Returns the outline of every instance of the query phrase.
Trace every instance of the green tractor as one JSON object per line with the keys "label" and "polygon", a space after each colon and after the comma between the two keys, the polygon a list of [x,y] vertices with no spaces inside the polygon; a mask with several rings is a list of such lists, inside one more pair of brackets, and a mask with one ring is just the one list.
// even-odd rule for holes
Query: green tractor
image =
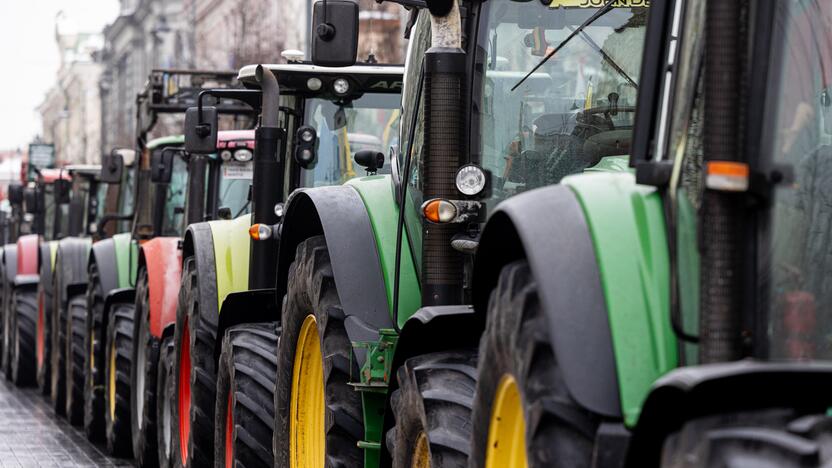
{"label": "green tractor", "polygon": [[[229,221],[219,221],[190,225],[184,241],[182,285],[176,327],[174,368],[174,446],[176,463],[185,466],[209,466],[213,463],[266,467],[271,461],[273,383],[278,334],[275,324],[274,285],[283,203],[295,188],[318,187],[323,191],[370,171],[385,170],[382,149],[395,142],[393,129],[399,114],[402,68],[398,66],[363,65],[341,68],[322,67],[293,61],[289,64],[245,67],[238,75],[242,84],[258,91],[268,109],[262,112],[256,135],[255,163],[252,190],[252,215]],[[187,130],[186,148],[194,153],[215,151],[208,130],[201,137],[196,130],[217,126],[208,115],[197,119],[198,112],[209,113],[207,108],[188,111],[194,118]],[[366,157],[353,160],[353,152]]]}
{"label": "green tractor", "polygon": [[[391,176],[387,193],[401,208],[391,225],[382,227],[364,193],[356,205],[369,212],[363,237],[353,216],[326,219],[326,195],[311,189],[295,194],[286,204],[278,263],[277,297],[282,297],[276,393],[275,462],[278,466],[356,465],[509,467],[650,466],[827,466],[830,459],[830,342],[825,311],[829,223],[825,179],[832,113],[828,22],[832,7],[825,1],[555,1],[545,2],[432,1],[419,13],[411,39],[404,86],[400,172]],[[340,32],[338,3],[330,0],[321,22]],[[355,256],[364,238],[375,255]],[[320,38],[329,51],[350,44]],[[377,307],[367,300],[376,290]],[[342,198],[338,211],[349,212]]]}

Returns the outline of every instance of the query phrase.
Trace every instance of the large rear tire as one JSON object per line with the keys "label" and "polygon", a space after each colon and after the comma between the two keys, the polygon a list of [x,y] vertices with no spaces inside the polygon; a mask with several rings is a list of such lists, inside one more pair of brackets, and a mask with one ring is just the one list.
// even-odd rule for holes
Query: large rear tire
{"label": "large rear tire", "polygon": [[812,468],[829,465],[832,458],[832,419],[824,414],[800,416],[790,409],[768,409],[763,411],[724,414],[692,420],[684,424],[680,431],[668,437],[663,448],[661,466],[665,468],[730,467]]}
{"label": "large rear tire", "polygon": [[66,357],[65,352],[66,348],[67,310],[61,300],[61,286],[59,275],[55,274],[53,278],[53,310],[50,327],[51,334],[50,355],[50,398],[54,412],[59,416],[65,415],[66,405]]}
{"label": "large rear tire", "polygon": [[164,395],[164,398],[157,398],[156,407],[158,459],[160,468],[170,468],[176,466],[175,461],[173,443],[174,439],[173,434],[175,430],[174,423],[174,414],[176,402],[174,398],[175,394],[176,377],[174,373],[175,365],[175,350],[173,337],[166,337],[162,343],[160,350],[160,358],[157,377],[157,395]]}
{"label": "large rear tire", "polygon": [[37,374],[37,384],[39,392],[45,396],[49,396],[51,391],[51,317],[52,303],[51,294],[47,294],[45,283],[44,275],[41,275],[41,281],[38,286],[38,310],[36,344]]}
{"label": "large rear tire", "polygon": [[13,347],[15,324],[16,319],[13,308],[14,304],[13,296],[15,288],[11,286],[6,290],[9,297],[6,302],[6,306],[3,311],[4,319],[4,324],[2,350],[2,368],[5,379],[12,381],[12,363],[14,359],[14,347]]}
{"label": "large rear tire", "polygon": [[600,418],[577,404],[566,388],[553,351],[545,316],[539,301],[536,282],[525,259],[505,266],[489,301],[486,330],[480,342],[478,374],[472,419],[472,450],[469,467],[487,467],[517,466],[563,468],[579,468],[591,466],[594,438]]}
{"label": "large rear tire", "polygon": [[87,313],[85,323],[86,332],[85,336],[84,355],[84,429],[88,439],[92,441],[99,441],[104,439],[105,433],[105,393],[104,382],[106,358],[104,344],[106,340],[106,330],[104,326],[104,299],[105,295],[96,263],[92,262],[89,268],[89,281],[87,291]]}
{"label": "large rear tire", "polygon": [[279,334],[276,323],[239,324],[227,330],[223,339],[222,352],[219,363],[217,387],[217,402],[215,416],[214,459],[216,468],[239,467],[251,468],[255,467],[270,468],[273,464],[274,402],[275,380],[277,372],[277,347]]}
{"label": "large rear tire", "polygon": [[158,453],[156,429],[156,381],[158,370],[159,351],[160,341],[150,333],[150,321],[148,277],[147,268],[140,267],[136,291],[134,336],[133,337],[131,412],[133,452],[139,467],[156,467],[158,462]]}
{"label": "large rear tire", "polygon": [[471,416],[477,373],[477,353],[475,349],[466,349],[427,354],[408,359],[397,371],[398,389],[391,394],[391,404],[396,424],[386,435],[387,446],[393,460],[393,467],[429,466],[433,468],[463,468],[467,466],[470,450]]}
{"label": "large rear tire", "polygon": [[30,386],[36,383],[36,341],[37,307],[37,290],[32,288],[16,288],[13,293],[12,308],[10,312],[14,314],[13,345],[11,368],[12,380],[18,387]]}
{"label": "large rear tire", "polygon": [[68,421],[74,426],[82,426],[84,422],[84,372],[86,333],[87,300],[85,295],[78,295],[70,298],[68,302],[67,311],[66,349],[65,353],[66,359],[65,375],[66,389],[66,413]]}
{"label": "large rear tire", "polygon": [[323,235],[304,240],[297,248],[295,261],[290,265],[288,287],[282,319],[282,333],[278,348],[278,372],[275,397],[275,466],[287,467],[358,466],[363,465],[363,452],[357,445],[364,435],[361,394],[350,386],[351,376],[358,377],[359,371],[344,324],[344,316],[333,275],[327,247]]}
{"label": "large rear tire", "polygon": [[177,461],[187,468],[209,466],[213,465],[214,416],[216,391],[216,371],[214,359],[214,349],[218,318],[216,314],[206,313],[199,300],[198,287],[198,275],[194,257],[187,257],[183,264],[183,277],[179,294],[177,313],[175,346],[176,399],[177,404],[174,448]]}
{"label": "large rear tire", "polygon": [[109,320],[105,345],[106,355],[106,383],[105,402],[106,440],[108,452],[113,456],[122,457],[132,457],[132,450],[130,412],[130,382],[134,310],[134,304],[113,304],[113,312]]}

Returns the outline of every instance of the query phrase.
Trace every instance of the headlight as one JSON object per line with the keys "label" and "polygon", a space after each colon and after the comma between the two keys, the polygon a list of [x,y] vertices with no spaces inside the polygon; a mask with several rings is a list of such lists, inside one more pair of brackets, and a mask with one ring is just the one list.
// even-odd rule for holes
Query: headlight
{"label": "headlight", "polygon": [[300,133],[300,139],[305,143],[311,143],[315,140],[315,135],[312,129],[310,128],[304,128]]}
{"label": "headlight", "polygon": [[222,152],[221,150],[220,156],[223,161],[228,161],[232,159],[232,152],[229,150],[223,150]]}
{"label": "headlight", "polygon": [[238,149],[234,154],[234,158],[238,161],[243,162],[247,162],[253,160],[253,154],[251,150],[245,149]]}
{"label": "headlight", "polygon": [[321,89],[322,85],[321,79],[314,77],[307,79],[307,86],[309,90],[313,91],[317,91]]}
{"label": "headlight", "polygon": [[465,195],[472,196],[479,194],[485,188],[486,182],[486,177],[485,173],[480,167],[473,165],[467,165],[460,168],[457,173],[455,179],[455,184],[460,193]]}
{"label": "headlight", "polygon": [[343,78],[337,78],[333,83],[333,89],[336,94],[341,95],[346,95],[349,91],[350,86],[347,80]]}

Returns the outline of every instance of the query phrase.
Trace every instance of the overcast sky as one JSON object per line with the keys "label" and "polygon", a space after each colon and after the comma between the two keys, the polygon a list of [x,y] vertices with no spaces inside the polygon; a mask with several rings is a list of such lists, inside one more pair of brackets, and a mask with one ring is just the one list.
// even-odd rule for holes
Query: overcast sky
{"label": "overcast sky", "polygon": [[0,150],[26,146],[36,134],[40,133],[40,120],[34,108],[42,101],[45,94],[54,81],[59,62],[58,52],[55,40],[55,22],[57,14],[63,10],[67,18],[64,22],[67,28],[74,28],[80,31],[99,31],[118,15],[118,0],[0,0],[2,7],[0,14]]}

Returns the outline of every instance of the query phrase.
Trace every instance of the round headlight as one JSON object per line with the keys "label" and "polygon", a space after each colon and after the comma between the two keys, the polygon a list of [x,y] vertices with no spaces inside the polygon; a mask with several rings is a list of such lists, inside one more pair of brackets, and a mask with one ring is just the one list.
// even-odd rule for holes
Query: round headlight
{"label": "round headlight", "polygon": [[229,150],[224,150],[220,152],[220,156],[223,161],[228,161],[232,159],[232,152]]}
{"label": "round headlight", "polygon": [[307,79],[307,86],[309,90],[313,91],[317,91],[321,89],[322,85],[321,79],[314,77]]}
{"label": "round headlight", "polygon": [[284,204],[282,203],[277,203],[274,207],[274,211],[275,215],[279,218],[282,218],[284,214]]}
{"label": "round headlight", "polygon": [[314,160],[314,153],[309,149],[302,149],[299,154],[300,162],[308,164]]}
{"label": "round headlight", "polygon": [[307,143],[311,143],[313,142],[315,137],[314,132],[310,129],[307,128],[302,131],[300,135],[300,139],[304,142]]}
{"label": "round headlight", "polygon": [[346,95],[349,91],[349,84],[347,80],[343,78],[337,78],[333,83],[333,89],[336,94],[341,95]]}
{"label": "round headlight", "polygon": [[234,154],[234,158],[238,161],[243,162],[247,162],[253,160],[253,154],[251,150],[245,149],[238,149]]}
{"label": "round headlight", "polygon": [[467,165],[460,168],[457,173],[455,179],[455,184],[458,190],[464,195],[473,196],[478,194],[485,188],[486,180],[486,176],[484,172],[480,167],[473,165]]}

